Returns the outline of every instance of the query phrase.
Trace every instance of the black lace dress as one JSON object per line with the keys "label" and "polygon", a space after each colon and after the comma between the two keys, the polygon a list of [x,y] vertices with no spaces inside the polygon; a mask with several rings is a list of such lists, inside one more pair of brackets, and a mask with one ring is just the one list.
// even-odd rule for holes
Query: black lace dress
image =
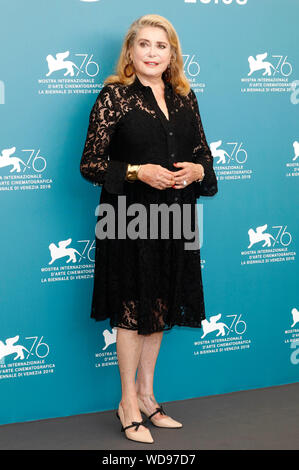
{"label": "black lace dress", "polygon": [[[128,86],[117,83],[105,85],[99,94],[90,113],[89,126],[80,166],[81,175],[91,182],[102,187],[99,205],[106,204],[115,209],[115,228],[114,237],[96,236],[95,269],[91,313],[91,317],[98,321],[109,318],[111,328],[118,327],[135,330],[144,335],[171,329],[174,325],[200,328],[205,315],[199,244],[196,199],[202,195],[213,196],[218,190],[216,177],[213,168],[213,158],[206,140],[195,94],[192,90],[184,97],[176,93],[171,84],[165,81],[165,99],[169,114],[169,121],[160,108],[150,86],[144,86],[136,75],[134,83]],[[125,180],[127,164],[158,164],[172,171],[177,171],[172,162],[190,161],[203,164],[205,175],[203,182],[194,182],[181,189],[170,188],[159,190],[139,180],[132,183]],[[151,206],[164,204],[169,208],[174,204],[183,212],[183,204],[191,208],[189,228],[187,233],[185,216],[181,218],[181,236],[174,236],[174,217],[169,209],[169,236],[162,235],[161,230],[163,218],[158,218],[158,234],[155,238],[149,235],[150,212]],[[121,234],[117,229],[119,220],[123,221],[126,212],[133,203],[140,203],[147,211],[147,235],[135,238]],[[125,217],[128,225],[140,212],[133,212]],[[97,217],[98,227],[107,215],[106,211]],[[191,248],[186,249],[186,243],[197,241]],[[144,226],[144,217],[139,226]]]}

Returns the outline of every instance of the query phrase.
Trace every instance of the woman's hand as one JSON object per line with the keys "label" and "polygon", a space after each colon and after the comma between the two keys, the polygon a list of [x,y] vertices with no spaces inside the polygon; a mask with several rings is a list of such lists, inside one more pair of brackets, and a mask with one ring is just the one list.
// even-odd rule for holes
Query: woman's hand
{"label": "woman's hand", "polygon": [[142,164],[138,171],[138,179],[144,182],[157,189],[165,189],[173,186],[175,182],[174,172],[171,171],[157,164]]}
{"label": "woman's hand", "polygon": [[[181,189],[192,183],[194,181],[199,179],[203,179],[204,173],[204,168],[201,164],[197,164],[192,162],[177,162],[173,164],[177,168],[182,166],[182,170],[177,171],[173,173],[175,177],[175,181],[176,183],[174,187],[176,189]],[[183,184],[183,181],[186,181],[186,185]]]}

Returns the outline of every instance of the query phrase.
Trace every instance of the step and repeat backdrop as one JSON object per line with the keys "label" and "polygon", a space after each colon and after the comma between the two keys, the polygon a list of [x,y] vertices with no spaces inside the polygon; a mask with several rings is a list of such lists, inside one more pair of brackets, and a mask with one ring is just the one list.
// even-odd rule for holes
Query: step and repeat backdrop
{"label": "step and repeat backdrop", "polygon": [[299,155],[299,85],[298,26],[299,2],[292,0],[77,0],[15,0],[0,4],[1,29],[0,70],[0,214],[1,218],[0,313],[0,424],[116,409],[121,395],[116,349],[116,330],[110,328],[109,321],[97,322],[90,318],[95,248],[95,228],[101,188],[84,180],[79,169],[91,109],[106,77],[113,72],[125,33],[135,19],[147,13],[156,13],[169,19],[177,30],[183,51],[185,72],[197,97],[207,139],[213,154],[219,190],[215,196],[198,198],[203,282],[205,294],[206,316],[201,329],[178,326],[164,333],[155,373],[155,396],[163,402],[299,382],[298,209]]}

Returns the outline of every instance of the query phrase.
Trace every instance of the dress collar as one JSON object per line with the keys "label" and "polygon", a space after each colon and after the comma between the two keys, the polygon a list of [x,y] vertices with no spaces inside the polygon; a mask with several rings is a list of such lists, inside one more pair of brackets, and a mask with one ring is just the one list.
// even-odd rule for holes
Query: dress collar
{"label": "dress collar", "polygon": [[[136,73],[135,76],[135,80],[132,85],[133,85],[134,88],[139,89],[145,91],[151,88],[152,87],[143,85],[137,75]],[[172,89],[172,84],[169,82],[165,80],[164,76],[162,76],[162,78],[166,88],[171,89]]]}

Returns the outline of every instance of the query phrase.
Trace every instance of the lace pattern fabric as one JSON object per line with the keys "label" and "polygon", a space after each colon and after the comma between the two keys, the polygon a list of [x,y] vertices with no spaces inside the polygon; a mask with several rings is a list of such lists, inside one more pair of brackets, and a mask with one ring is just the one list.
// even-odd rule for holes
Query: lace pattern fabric
{"label": "lace pattern fabric", "polygon": [[[213,167],[213,158],[205,137],[195,93],[191,89],[188,95],[184,97],[175,93],[171,84],[165,82],[165,99],[169,116],[169,121],[158,105],[151,88],[143,85],[136,76],[135,83],[127,86],[116,83],[105,85],[99,94],[90,113],[87,135],[80,164],[80,172],[86,180],[102,187],[100,203],[109,203],[117,210],[119,194],[125,196],[127,205],[138,202],[147,207],[151,204],[164,203],[168,205],[176,202],[181,207],[188,202],[193,207],[191,222],[193,228],[196,222],[196,199],[202,195],[212,196],[218,191],[217,182]],[[205,317],[205,311],[199,249],[185,250],[185,238],[175,239],[171,236],[168,240],[130,239],[96,239],[95,269],[91,317],[98,321],[110,318],[110,326],[137,330],[139,334],[148,334],[169,329],[176,325],[182,326],[201,327],[201,322]],[[204,181],[192,183],[182,190],[171,188],[158,190],[138,180],[132,184],[125,180],[127,164],[150,163],[162,165],[172,171],[177,171],[172,164],[176,162],[189,161],[202,164],[205,171]]]}

